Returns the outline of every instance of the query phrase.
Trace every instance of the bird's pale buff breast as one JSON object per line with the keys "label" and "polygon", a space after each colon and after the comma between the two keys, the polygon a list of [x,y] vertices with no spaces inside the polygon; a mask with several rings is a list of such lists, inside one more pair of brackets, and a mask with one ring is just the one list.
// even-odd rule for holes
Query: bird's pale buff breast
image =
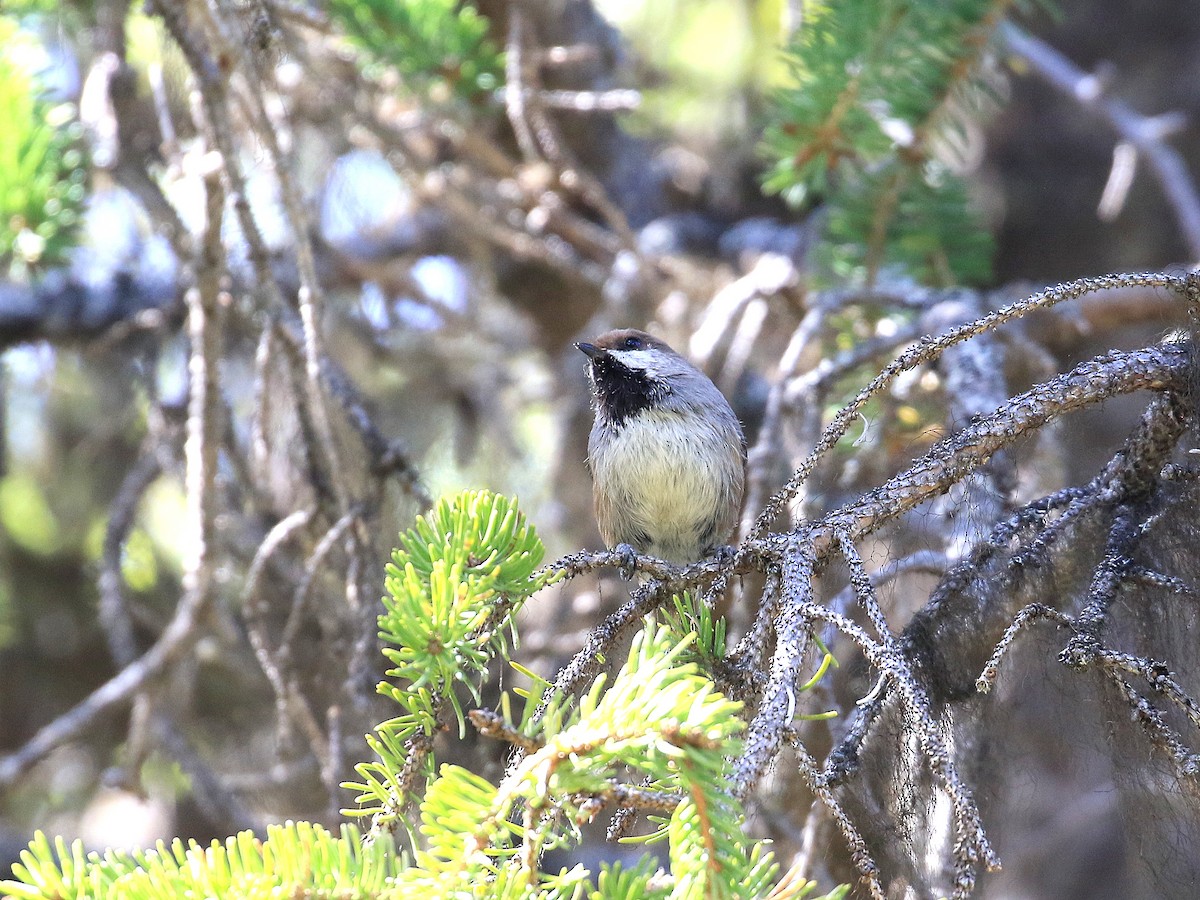
{"label": "bird's pale buff breast", "polygon": [[741,435],[723,433],[720,422],[710,422],[707,428],[686,427],[680,412],[649,408],[623,422],[621,441],[608,441],[601,451],[598,430],[612,426],[597,424],[589,442],[589,456],[595,482],[607,485],[607,496],[597,496],[597,517],[603,537],[610,546],[627,542],[640,551],[678,562],[694,562],[704,551],[728,538],[742,493],[743,463],[739,452]]}

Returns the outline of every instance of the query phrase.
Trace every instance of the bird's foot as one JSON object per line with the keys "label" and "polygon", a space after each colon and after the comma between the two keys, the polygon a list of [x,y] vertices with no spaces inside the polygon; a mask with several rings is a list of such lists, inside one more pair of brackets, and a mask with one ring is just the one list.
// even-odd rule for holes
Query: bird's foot
{"label": "bird's foot", "polygon": [[618,564],[618,571],[622,578],[626,580],[631,580],[635,573],[637,562],[637,554],[634,548],[630,544],[622,542],[613,549],[613,553],[619,557]]}
{"label": "bird's foot", "polygon": [[722,567],[726,567],[732,565],[736,557],[737,549],[731,545],[724,545],[711,548],[705,556],[713,560]]}

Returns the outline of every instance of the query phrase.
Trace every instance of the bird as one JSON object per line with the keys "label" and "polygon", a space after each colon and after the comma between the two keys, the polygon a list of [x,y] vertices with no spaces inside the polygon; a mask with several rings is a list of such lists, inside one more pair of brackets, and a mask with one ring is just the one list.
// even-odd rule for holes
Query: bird
{"label": "bird", "polygon": [[592,474],[595,517],[606,546],[619,552],[648,554],[682,566],[700,560],[725,544],[737,522],[744,491],[747,443],[740,423],[725,397],[705,374],[660,339],[637,329],[619,329],[574,345],[588,357],[594,416],[588,443],[588,466]]}

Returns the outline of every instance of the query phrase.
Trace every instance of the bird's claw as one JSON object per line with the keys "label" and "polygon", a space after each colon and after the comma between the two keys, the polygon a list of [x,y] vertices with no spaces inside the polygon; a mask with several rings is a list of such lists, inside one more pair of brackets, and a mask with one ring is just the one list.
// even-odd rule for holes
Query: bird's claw
{"label": "bird's claw", "polygon": [[634,548],[630,544],[622,542],[617,545],[613,551],[618,558],[618,571],[621,577],[627,580],[631,580],[635,573],[637,562],[637,554]]}
{"label": "bird's claw", "polygon": [[737,548],[731,545],[722,545],[711,549],[707,555],[723,568],[732,565],[736,557],[737,552]]}

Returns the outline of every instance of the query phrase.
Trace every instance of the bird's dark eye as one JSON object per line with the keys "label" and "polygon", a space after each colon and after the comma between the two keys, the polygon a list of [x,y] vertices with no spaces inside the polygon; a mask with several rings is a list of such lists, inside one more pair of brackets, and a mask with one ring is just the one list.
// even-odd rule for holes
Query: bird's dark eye
{"label": "bird's dark eye", "polygon": [[642,341],[639,337],[631,336],[625,339],[623,343],[623,348],[627,350],[635,350],[640,349],[644,346]]}

